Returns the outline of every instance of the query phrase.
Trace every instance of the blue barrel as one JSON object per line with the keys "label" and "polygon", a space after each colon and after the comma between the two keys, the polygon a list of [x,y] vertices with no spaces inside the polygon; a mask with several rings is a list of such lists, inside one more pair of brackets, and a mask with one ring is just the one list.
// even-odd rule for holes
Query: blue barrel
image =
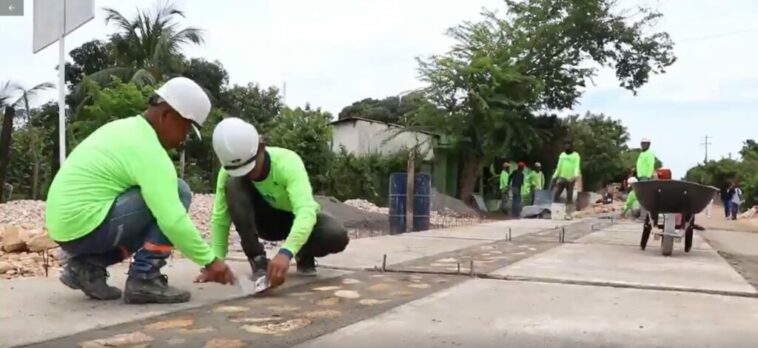
{"label": "blue barrel", "polygon": [[406,173],[391,173],[389,183],[389,216],[390,234],[395,234],[404,233],[406,229],[406,209],[407,177]]}
{"label": "blue barrel", "polygon": [[[406,229],[407,173],[392,173],[390,176],[389,199],[390,234],[404,233]],[[415,175],[414,192],[413,231],[421,231],[428,230],[430,226],[431,194],[431,176],[427,173],[419,173]]]}
{"label": "blue barrel", "polygon": [[427,173],[419,173],[415,175],[414,192],[413,219],[413,231],[424,231],[430,229],[431,188],[431,176]]}

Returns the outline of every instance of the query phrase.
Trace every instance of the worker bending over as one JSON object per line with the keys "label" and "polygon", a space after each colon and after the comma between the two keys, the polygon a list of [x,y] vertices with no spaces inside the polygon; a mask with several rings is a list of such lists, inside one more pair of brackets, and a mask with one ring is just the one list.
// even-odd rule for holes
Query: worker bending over
{"label": "worker bending over", "polygon": [[581,162],[580,155],[574,151],[571,141],[566,141],[564,145],[564,152],[560,154],[556,169],[552,177],[551,189],[554,189],[554,194],[553,201],[558,202],[563,191],[566,190],[566,219],[572,219],[572,214],[574,210],[573,199],[573,192],[575,184],[580,175],[580,170]]}
{"label": "worker bending over", "polygon": [[[227,255],[229,230],[232,222],[240,236],[243,250],[250,263],[255,280],[265,275],[273,287],[285,282],[291,259],[295,257],[298,271],[304,274],[315,275],[315,258],[343,251],[349,242],[347,231],[340,221],[320,211],[320,205],[314,200],[308,174],[300,157],[293,151],[282,148],[265,146],[254,126],[238,118],[226,118],[217,125],[213,134],[213,148],[222,165],[217,178],[216,192],[211,221],[212,242],[216,255],[223,258]],[[270,241],[286,240],[273,259],[269,262],[259,238]],[[201,273],[198,281],[206,281]]]}
{"label": "worker bending over", "polygon": [[174,303],[190,301],[190,292],[168,286],[167,278],[160,271],[175,246],[187,257],[204,268],[208,280],[223,283],[234,283],[234,276],[228,266],[214,254],[190,219],[187,212],[191,201],[191,190],[185,182],[177,178],[175,166],[165,150],[178,148],[185,140],[191,127],[199,135],[197,128],[205,121],[211,107],[210,101],[199,85],[185,77],[170,79],[150,98],[147,110],[144,114],[109,122],[93,132],[75,148],[56,174],[49,191],[46,208],[46,224],[50,235],[70,256],[60,276],[60,281],[72,289],[79,289],[92,298],[102,300],[116,299],[122,296],[121,290],[106,283],[108,266],[118,263],[134,254],[128,273],[124,294],[125,303]]}

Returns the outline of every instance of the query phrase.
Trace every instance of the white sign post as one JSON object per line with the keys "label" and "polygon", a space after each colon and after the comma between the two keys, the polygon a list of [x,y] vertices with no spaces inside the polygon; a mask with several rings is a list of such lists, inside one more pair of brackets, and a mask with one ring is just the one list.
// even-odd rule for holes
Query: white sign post
{"label": "white sign post", "polygon": [[94,0],[34,0],[33,11],[33,53],[37,53],[56,42],[59,42],[58,76],[59,108],[59,151],[60,165],[65,161],[66,149],[65,102],[66,91],[65,76],[65,36],[69,34],[94,18]]}

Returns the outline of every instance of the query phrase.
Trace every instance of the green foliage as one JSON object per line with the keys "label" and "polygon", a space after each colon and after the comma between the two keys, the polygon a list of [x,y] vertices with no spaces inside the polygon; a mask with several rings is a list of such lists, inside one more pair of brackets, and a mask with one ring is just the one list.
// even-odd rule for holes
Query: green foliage
{"label": "green foliage", "polygon": [[371,98],[363,99],[343,108],[339,115],[339,119],[354,117],[359,117],[366,118],[388,123],[401,124],[407,124],[416,111],[427,103],[422,91],[415,91],[401,97],[394,96],[385,98],[380,100]]}
{"label": "green foliage", "polygon": [[85,106],[79,116],[71,126],[69,143],[70,149],[102,125],[110,121],[143,113],[147,105],[147,99],[153,92],[153,88],[149,86],[139,87],[132,83],[125,83],[114,77],[109,87],[103,87],[88,78],[83,81],[91,95],[91,105]]}
{"label": "green foliage", "polygon": [[269,124],[282,109],[283,105],[277,88],[272,86],[265,89],[254,83],[250,83],[244,86],[235,85],[222,91],[218,106],[224,110],[228,115],[240,118],[253,124],[262,132],[268,128]]}
{"label": "green foliage", "polygon": [[728,159],[726,158],[716,161],[709,161],[704,164],[700,164],[688,170],[685,177],[685,180],[711,185],[722,189],[732,181],[736,181],[742,188],[746,202],[745,206],[749,207],[758,203],[758,149],[754,140],[750,139],[745,141],[740,152],[742,156],[741,160]]}
{"label": "green foliage", "polygon": [[627,149],[626,143],[629,139],[629,135],[625,127],[618,120],[614,120],[602,114],[597,115],[588,113],[581,118],[577,115],[568,117],[566,121],[574,148],[582,156],[582,180],[585,190],[597,190],[613,180],[619,179],[628,169],[622,161],[622,155]]}
{"label": "green foliage", "polygon": [[284,109],[281,114],[274,118],[268,132],[264,134],[267,143],[273,146],[283,147],[294,151],[300,155],[309,174],[314,191],[322,192],[327,188],[328,180],[328,172],[331,167],[333,155],[331,150],[332,130],[330,123],[331,115],[318,109],[313,110],[306,106],[306,108]]}
{"label": "green foliage", "polygon": [[[362,156],[358,156],[348,153],[343,146],[335,157],[329,174],[330,184],[329,194],[341,200],[360,198],[365,199],[380,206],[387,206],[389,194],[389,177],[392,172],[406,172],[409,151],[402,151],[389,155],[384,155],[376,153]],[[415,164],[415,170],[419,170],[422,162],[418,159]],[[422,157],[416,155],[417,159]]]}
{"label": "green foliage", "polygon": [[206,90],[214,103],[220,100],[222,88],[228,83],[228,73],[219,61],[210,62],[200,58],[192,58],[189,62],[185,62],[186,68],[183,74],[184,76],[193,80]]}

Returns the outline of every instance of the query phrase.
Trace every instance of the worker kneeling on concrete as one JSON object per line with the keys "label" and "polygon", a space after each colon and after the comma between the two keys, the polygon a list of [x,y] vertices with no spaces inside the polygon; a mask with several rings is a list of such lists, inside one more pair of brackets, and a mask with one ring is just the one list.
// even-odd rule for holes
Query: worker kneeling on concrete
{"label": "worker kneeling on concrete", "polygon": [[190,128],[197,128],[205,121],[211,106],[208,98],[199,85],[186,78],[179,77],[167,81],[150,100],[145,114],[109,122],[97,129],[77,146],[63,164],[51,184],[46,205],[46,222],[50,236],[71,256],[60,277],[61,282],[71,288],[83,291],[87,296],[101,300],[121,298],[121,290],[106,283],[108,266],[118,263],[134,254],[124,292],[124,302],[129,303],[178,303],[190,300],[190,292],[169,286],[167,277],[160,272],[175,245],[185,256],[205,268],[207,279],[221,283],[234,283],[234,275],[226,264],[214,255],[212,248],[203,239],[187,214],[192,192],[186,183],[178,179],[174,165],[166,151],[180,146],[187,137]]}
{"label": "worker kneeling on concrete", "polygon": [[[227,255],[229,230],[232,222],[240,236],[243,250],[251,265],[254,279],[267,276],[271,286],[278,286],[285,281],[292,257],[296,258],[297,269],[301,274],[315,275],[315,258],[343,251],[349,242],[347,231],[341,222],[327,214],[320,212],[320,206],[314,199],[308,173],[299,155],[288,149],[265,146],[254,126],[238,118],[226,118],[217,125],[213,134],[213,148],[222,165],[218,175],[214,205],[211,220],[212,245],[216,254],[223,258]],[[273,259],[269,262],[259,238],[270,241],[286,240]],[[204,281],[202,273],[197,280]]]}

